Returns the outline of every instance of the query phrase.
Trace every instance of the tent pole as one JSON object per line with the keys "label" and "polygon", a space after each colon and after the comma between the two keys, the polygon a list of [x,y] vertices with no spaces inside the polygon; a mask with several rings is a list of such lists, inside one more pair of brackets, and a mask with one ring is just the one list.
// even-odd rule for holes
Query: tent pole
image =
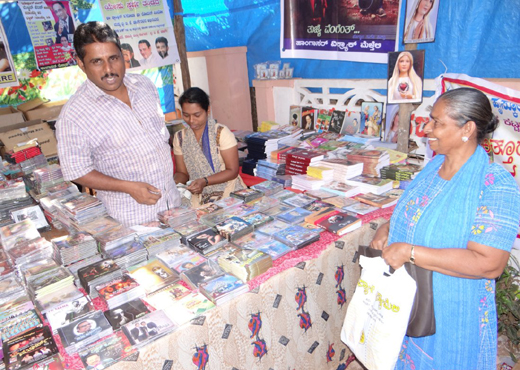
{"label": "tent pole", "polygon": [[[174,15],[174,33],[176,38],[179,54],[180,60],[180,64],[184,91],[191,87],[191,81],[188,62],[186,49],[185,38],[185,29],[182,15]],[[182,14],[183,10],[181,0],[173,0],[174,10],[174,14]]]}

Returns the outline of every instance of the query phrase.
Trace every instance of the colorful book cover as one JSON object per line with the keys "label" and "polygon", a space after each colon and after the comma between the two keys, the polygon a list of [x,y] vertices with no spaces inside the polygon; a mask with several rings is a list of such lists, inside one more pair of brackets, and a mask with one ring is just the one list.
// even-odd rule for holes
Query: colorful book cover
{"label": "colorful book cover", "polygon": [[6,365],[6,370],[12,370],[31,365],[53,355],[58,354],[58,349],[56,344],[48,327],[44,326],[33,329],[9,339],[3,342],[4,361]]}
{"label": "colorful book cover", "polygon": [[106,330],[112,331],[112,328],[110,324],[107,320],[102,311],[93,311],[66,325],[58,329],[58,333],[61,339],[63,346],[66,348],[79,343],[83,341],[97,337]]}
{"label": "colorful book cover", "polygon": [[342,128],[345,116],[345,112],[344,111],[334,110],[331,117],[331,122],[329,127],[329,131],[332,132],[340,134]]}
{"label": "colorful book cover", "polygon": [[124,325],[141,317],[145,315],[150,312],[147,306],[143,303],[141,299],[134,299],[119,306],[115,308],[105,311],[104,314],[114,330],[118,330]]}
{"label": "colorful book cover", "polygon": [[233,276],[228,274],[223,275],[204,283],[201,283],[199,286],[200,291],[205,295],[213,302],[217,302],[225,297],[230,295],[235,296],[238,294],[244,293],[248,291],[248,286],[240,280]]}
{"label": "colorful book cover", "polygon": [[148,263],[139,265],[137,266],[129,267],[128,270],[132,278],[149,293],[157,290],[167,285],[174,283],[179,280],[179,275],[168,267],[162,262],[156,259],[148,260]]}
{"label": "colorful book cover", "polygon": [[101,341],[78,352],[81,360],[86,369],[104,369],[135,352],[137,351],[132,347],[131,343],[123,332],[119,331],[112,334]]}
{"label": "colorful book cover", "polygon": [[285,212],[278,215],[277,218],[278,219],[291,224],[298,223],[304,220],[306,218],[305,217],[309,216],[312,212],[300,207],[297,207]]}
{"label": "colorful book cover", "polygon": [[126,293],[140,286],[133,278],[126,274],[125,274],[120,278],[116,279],[95,287],[99,295],[102,299],[106,301],[111,299],[119,295]]}
{"label": "colorful book cover", "polygon": [[323,228],[329,231],[338,235],[342,235],[357,228],[361,227],[361,220],[356,217],[341,212],[337,212],[331,215],[320,221],[318,221],[318,225]]}
{"label": "colorful book cover", "polygon": [[161,310],[155,310],[123,326],[122,329],[132,345],[138,345],[139,347],[163,335],[176,329],[177,325]]}

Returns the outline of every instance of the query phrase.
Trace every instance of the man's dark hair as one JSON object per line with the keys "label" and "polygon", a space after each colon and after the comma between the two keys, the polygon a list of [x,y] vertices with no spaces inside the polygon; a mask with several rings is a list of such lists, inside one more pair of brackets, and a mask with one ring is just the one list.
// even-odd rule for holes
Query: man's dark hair
{"label": "man's dark hair", "polygon": [[162,37],[158,37],[155,41],[155,44],[160,43],[164,43],[167,48],[168,46],[168,40],[164,37],[160,36]]}
{"label": "man's dark hair", "polygon": [[54,2],[53,2],[51,7],[52,7],[57,4],[59,4],[64,10],[65,8],[65,7],[63,3],[58,1]]}
{"label": "man's dark hair", "polygon": [[134,53],[133,49],[131,45],[127,43],[123,43],[122,45],[121,43],[121,49],[124,50],[128,51],[133,54],[134,54]]}
{"label": "man's dark hair", "polygon": [[139,44],[143,43],[147,45],[147,47],[150,47],[150,44],[148,40],[144,39],[141,40],[137,43]]}
{"label": "man's dark hair", "polygon": [[209,108],[210,103],[209,96],[201,89],[197,87],[193,87],[188,89],[183,93],[179,99],[179,105],[181,106],[181,110],[184,103],[194,103],[198,104],[207,112]]}
{"label": "man's dark hair", "polygon": [[102,43],[111,42],[115,44],[121,52],[121,44],[117,33],[109,27],[106,23],[94,21],[91,21],[80,25],[76,30],[74,34],[74,47],[80,60],[83,62],[85,55],[85,46],[96,42]]}

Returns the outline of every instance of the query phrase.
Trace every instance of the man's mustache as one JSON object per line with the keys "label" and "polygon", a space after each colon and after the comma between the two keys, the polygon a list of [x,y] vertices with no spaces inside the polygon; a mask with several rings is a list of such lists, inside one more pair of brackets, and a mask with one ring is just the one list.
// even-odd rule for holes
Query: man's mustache
{"label": "man's mustache", "polygon": [[115,73],[109,73],[111,74],[107,74],[101,78],[102,80],[107,78],[114,77],[119,77],[119,75]]}

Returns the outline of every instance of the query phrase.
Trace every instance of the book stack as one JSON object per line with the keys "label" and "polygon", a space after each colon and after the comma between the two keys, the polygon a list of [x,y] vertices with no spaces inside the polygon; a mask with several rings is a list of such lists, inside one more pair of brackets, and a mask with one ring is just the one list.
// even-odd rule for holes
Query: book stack
{"label": "book stack", "polygon": [[[195,209],[196,213],[197,219],[199,219],[204,216],[211,214],[218,213],[222,213],[224,209],[215,203],[207,203],[202,205]],[[184,222],[181,224],[183,225],[186,223]]]}
{"label": "book stack", "polygon": [[242,173],[249,174],[247,175],[255,176],[254,170],[255,170],[257,164],[257,160],[259,159],[249,158],[247,158],[242,161]]}
{"label": "book stack", "polygon": [[[291,145],[280,147],[279,149],[272,152],[271,151],[270,162],[279,163],[281,164],[279,165],[283,165],[283,167],[285,170],[286,153],[292,149],[296,147]],[[299,141],[298,144],[299,146]]]}
{"label": "book stack", "polygon": [[100,234],[96,234],[94,237],[99,244],[101,250],[105,250],[113,248],[123,244],[129,242],[133,241],[137,236],[135,231],[123,225],[120,225]]}
{"label": "book stack", "polygon": [[294,207],[305,207],[314,202],[317,199],[308,196],[304,194],[298,194],[283,200],[284,203]]}
{"label": "book stack", "polygon": [[362,203],[363,203],[380,208],[386,208],[392,206],[396,204],[398,200],[398,198],[385,195],[384,193],[380,195],[370,193],[366,193],[353,197],[357,200]]}
{"label": "book stack", "polygon": [[283,190],[283,186],[277,182],[273,181],[265,181],[258,184],[251,186],[252,189],[262,192],[266,197],[270,196],[282,190]]}
{"label": "book stack", "polygon": [[304,191],[314,190],[318,190],[328,182],[324,180],[308,175],[302,174],[304,175],[292,175],[292,188]]}
{"label": "book stack", "polygon": [[234,130],[233,133],[237,141],[240,142],[245,143],[245,140],[247,136],[253,134],[254,132],[255,131],[245,130]]}
{"label": "book stack", "polygon": [[74,277],[65,267],[59,267],[44,274],[35,276],[34,278],[28,281],[28,292],[31,298],[35,301],[43,299],[44,296],[51,295],[56,292],[72,287],[74,281]]}
{"label": "book stack", "polygon": [[217,232],[212,228],[208,228],[188,237],[187,238],[187,245],[194,250],[199,253],[205,255],[217,249],[222,246],[226,243],[226,239]]}
{"label": "book stack", "polygon": [[0,326],[0,339],[4,342],[10,338],[14,337],[34,328],[42,327],[42,322],[36,310],[34,309],[29,309],[13,318],[11,318],[3,322]]}
{"label": "book stack", "polygon": [[218,263],[221,268],[244,282],[248,281],[266,272],[272,265],[272,259],[270,255],[258,250],[239,249],[218,257]]}
{"label": "book stack", "polygon": [[254,211],[251,213],[260,212],[264,212],[270,209],[279,205],[280,204],[279,200],[270,196],[264,196],[262,197],[257,199],[246,204],[248,206],[252,207]]}
{"label": "book stack", "polygon": [[332,197],[337,196],[334,194],[320,189],[318,190],[312,190],[305,192],[306,195],[317,199],[318,200],[322,200],[322,201]]}
{"label": "book stack", "polygon": [[280,183],[284,188],[288,187],[291,187],[292,183],[292,176],[290,175],[276,175],[271,178],[271,180]]}
{"label": "book stack", "polygon": [[[100,218],[99,218],[88,223],[80,227],[80,231],[86,232],[92,235],[102,234],[112,229],[120,226],[121,224],[111,217],[109,216],[105,216]],[[60,210],[58,207],[57,211],[58,219],[63,223]]]}
{"label": "book stack", "polygon": [[219,266],[210,260],[205,262],[188,270],[184,271],[181,275],[182,280],[187,284],[194,289],[198,289],[199,284],[206,282],[215,278],[223,274],[222,270]]}
{"label": "book stack", "polygon": [[319,179],[327,181],[332,181],[333,179],[334,172],[332,168],[324,166],[314,165],[312,165],[307,168],[307,175],[308,175],[317,179]]}
{"label": "book stack", "polygon": [[64,326],[58,329],[58,333],[67,354],[71,355],[76,353],[90,344],[95,342],[101,338],[105,337],[113,333],[113,330],[110,324],[107,320],[102,311],[97,310],[91,312]]}
{"label": "book stack", "polygon": [[81,285],[92,298],[97,298],[97,292],[94,287],[113,280],[122,276],[122,272],[119,266],[111,259],[105,259],[90,265],[83,267],[78,270],[78,274]]}
{"label": "book stack", "polygon": [[306,174],[308,166],[317,162],[324,158],[324,152],[313,150],[308,150],[299,148],[295,148],[286,153],[286,174],[291,175]]}
{"label": "book stack", "polygon": [[281,213],[276,216],[277,219],[290,224],[296,224],[301,222],[304,221],[305,217],[309,216],[312,212],[305,209],[301,207],[296,207],[292,209]]}
{"label": "book stack", "polygon": [[52,244],[43,237],[39,237],[29,240],[21,239],[16,242],[16,245],[6,251],[11,260],[19,270],[23,270],[25,265],[45,259],[52,258],[53,252]]}
{"label": "book stack", "polygon": [[83,296],[82,294],[76,298],[66,301],[61,302],[53,308],[46,310],[45,316],[55,333],[58,329],[76,320],[82,316],[94,310],[94,307],[88,296]]}
{"label": "book stack", "polygon": [[196,266],[206,261],[205,257],[189,248],[181,244],[180,246],[170,249],[157,255],[157,259],[158,258],[170,268],[174,270],[179,274]]}
{"label": "book stack", "polygon": [[325,159],[320,162],[320,165],[332,168],[333,170],[333,180],[340,182],[342,182],[346,180],[362,174],[363,170],[363,163],[359,162],[355,162],[345,159],[335,158],[330,159]]}
{"label": "book stack", "polygon": [[177,233],[174,229],[170,228],[163,228],[155,231],[151,233],[145,234],[140,236],[140,239],[147,250],[149,257],[152,257],[166,250],[175,246],[179,245],[181,241],[181,235]]}
{"label": "book stack", "polygon": [[367,193],[373,193],[378,195],[383,193],[392,189],[392,180],[388,179],[382,179],[378,177],[374,177],[366,175],[361,175],[345,181],[345,184],[355,186],[360,188],[360,192]]}
{"label": "book stack", "polygon": [[328,215],[323,219],[317,222],[318,226],[328,231],[336,234],[341,236],[348,232],[352,231],[361,227],[361,220],[358,218],[350,215],[343,212],[336,211]]}
{"label": "book stack", "polygon": [[5,369],[10,370],[24,368],[37,369],[44,368],[51,369],[49,363],[54,362],[53,369],[63,368],[59,355],[58,348],[48,327],[37,327],[9,339],[3,342],[3,358],[5,365]]}
{"label": "book stack", "polygon": [[250,290],[249,289],[248,285],[244,283],[233,275],[225,274],[214,279],[199,285],[200,292],[207,297],[210,301],[216,305],[223,304],[240,295]]}
{"label": "book stack", "polygon": [[287,228],[273,235],[274,238],[282,243],[294,248],[298,249],[310,244],[320,239],[320,233],[314,230],[311,230],[298,225],[292,225]]}
{"label": "book stack", "polygon": [[381,168],[381,178],[385,179],[389,179],[401,181],[404,180],[404,181],[414,179],[416,175],[421,169],[420,165],[412,164],[392,164]]}
{"label": "book stack", "polygon": [[242,219],[253,227],[254,230],[259,229],[257,228],[261,227],[269,222],[273,221],[273,217],[270,216],[263,213],[255,213],[243,217]]}
{"label": "book stack", "polygon": [[66,266],[75,262],[94,255],[98,253],[97,244],[93,237],[91,235],[84,232],[78,232],[76,233],[51,239],[51,241],[54,251],[53,257],[61,264]]}
{"label": "book stack", "polygon": [[379,150],[363,149],[354,149],[349,153],[347,155],[347,159],[351,161],[363,163],[363,174],[367,175],[376,176],[380,176],[380,170],[381,168],[390,164],[390,157],[388,152]]}
{"label": "book stack", "polygon": [[247,222],[242,219],[238,217],[233,216],[222,222],[216,225],[215,227],[220,235],[225,238],[229,241],[233,241],[253,231],[253,226]]}
{"label": "book stack", "polygon": [[81,286],[78,273],[79,269],[93,264],[101,261],[103,258],[101,254],[97,254],[90,257],[78,261],[71,264],[66,267],[73,275],[75,277],[75,281],[74,282],[77,287]]}
{"label": "book stack", "polygon": [[109,322],[112,327],[114,331],[121,329],[122,326],[143,316],[150,312],[150,309],[145,305],[141,299],[137,298],[112,309],[110,309],[104,312],[105,316]]}
{"label": "book stack", "polygon": [[28,219],[32,220],[36,227],[40,231],[46,231],[50,230],[50,226],[47,221],[42,210],[39,205],[28,205],[23,207],[15,209],[10,210],[10,215],[14,222],[18,222],[23,220]]}
{"label": "book stack", "polygon": [[63,182],[64,182],[62,171],[60,165],[56,164],[53,164],[46,167],[38,168],[33,171],[32,176],[34,179],[34,186],[29,186],[35,193],[39,195],[43,194],[47,194],[47,189],[55,186]]}
{"label": "book stack", "polygon": [[346,197],[351,197],[363,191],[363,190],[360,186],[350,185],[343,182],[334,181],[330,183],[323,186],[322,190],[341,196]]}
{"label": "book stack", "polygon": [[187,238],[192,235],[197,233],[208,228],[208,226],[198,221],[191,221],[187,223],[182,225],[175,228],[175,231],[181,235],[181,243],[183,244],[187,244]]}
{"label": "book stack", "polygon": [[267,240],[257,247],[254,249],[256,249],[271,256],[271,259],[274,261],[279,258],[292,251],[294,249],[287,245],[280,242],[276,240]]}
{"label": "book stack", "polygon": [[260,191],[254,189],[250,189],[246,188],[247,189],[243,189],[235,191],[230,193],[230,196],[238,199],[244,201],[242,202],[247,203],[259,198],[261,198],[264,194]]}
{"label": "book stack", "polygon": [[66,302],[77,300],[85,296],[75,285],[65,286],[63,289],[41,297],[34,302],[39,312],[44,315],[53,310],[57,309]]}
{"label": "book stack", "polygon": [[114,364],[136,352],[136,349],[133,349],[128,339],[124,333],[120,331],[121,332],[115,332],[98,343],[92,345],[87,348],[83,349],[78,352],[80,358],[86,370],[87,369],[103,369]]}
{"label": "book stack", "polygon": [[334,206],[330,205],[319,209],[312,212],[309,216],[305,217],[305,222],[312,225],[317,225],[317,223],[326,217],[337,211],[337,210]]}
{"label": "book stack", "polygon": [[33,200],[26,191],[25,185],[22,179],[21,178],[13,180],[6,180],[0,181],[0,226],[4,226],[13,223],[10,214],[11,210],[31,205],[33,204]]}
{"label": "book stack", "polygon": [[[244,165],[249,160],[256,164],[259,159],[263,159],[267,158],[265,151],[265,144],[267,140],[269,140],[270,136],[274,133],[278,133],[280,131],[272,131],[264,133],[260,132],[255,132],[245,137],[245,141],[248,146],[248,153],[247,158],[244,162]],[[284,133],[283,136],[287,136]]]}
{"label": "book stack", "polygon": [[155,310],[127,324],[123,325],[122,329],[132,345],[136,348],[140,348],[156,340],[177,329],[178,326],[161,310]]}
{"label": "book stack", "polygon": [[179,280],[179,275],[167,266],[161,261],[157,259],[153,259],[141,264],[129,267],[128,271],[132,278],[145,290],[146,294],[149,294],[163,288],[168,285],[175,283]]}
{"label": "book stack", "polygon": [[224,209],[226,209],[234,206],[239,205],[243,203],[243,200],[232,197],[226,197],[214,203],[216,204],[220,207]]}
{"label": "book stack", "polygon": [[116,264],[122,268],[126,268],[140,263],[146,261],[148,258],[148,252],[141,240],[137,239],[133,239],[122,244],[112,247],[108,249],[104,248],[100,249],[104,257],[105,258],[112,259]]}
{"label": "book stack", "polygon": [[81,226],[98,219],[107,215],[105,207],[99,199],[88,194],[84,193],[79,193],[71,198],[60,202],[64,212],[71,221],[70,224],[78,230],[81,230]]}
{"label": "book stack", "polygon": [[270,237],[267,235],[256,231],[254,232],[246,235],[234,241],[233,244],[243,249],[257,249],[259,245],[270,240]]}
{"label": "book stack", "polygon": [[172,209],[166,210],[158,213],[158,217],[161,222],[174,228],[187,222],[197,219],[197,214],[195,210],[190,208],[174,208]]}
{"label": "book stack", "polygon": [[111,281],[102,284],[94,287],[102,301],[106,303],[110,310],[134,299],[145,297],[145,290],[131,277],[127,274],[124,274],[121,278],[117,278]]}
{"label": "book stack", "polygon": [[23,221],[16,223],[4,226],[0,228],[0,240],[2,245],[5,249],[8,253],[10,249],[17,246],[22,242],[25,242],[40,237],[40,234],[32,221],[27,219]]}
{"label": "book stack", "polygon": [[272,236],[284,230],[290,226],[292,226],[291,225],[287,223],[280,220],[275,220],[271,222],[259,228],[258,227],[258,232],[265,235],[270,236]]}

